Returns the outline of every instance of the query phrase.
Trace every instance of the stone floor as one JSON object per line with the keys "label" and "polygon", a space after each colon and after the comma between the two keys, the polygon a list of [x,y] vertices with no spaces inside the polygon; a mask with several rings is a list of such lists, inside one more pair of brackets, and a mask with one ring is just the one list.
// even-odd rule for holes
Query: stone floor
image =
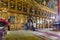
{"label": "stone floor", "polygon": [[[22,40],[20,39],[21,38],[23,37],[23,40],[27,39],[26,40],[29,39],[29,40],[44,40],[44,38],[39,37],[39,36],[33,33],[36,33],[35,31],[31,31],[31,30],[8,31],[6,37],[8,36],[9,37],[11,36],[11,38],[14,38],[15,37],[17,39],[18,36],[19,40]],[[21,37],[19,38],[19,37]],[[7,39],[5,38],[5,39]],[[9,35],[10,35],[10,36]],[[16,36],[16,37],[15,36]],[[9,39],[8,40],[9,40]],[[11,39],[10,40],[11,40]]]}
{"label": "stone floor", "polygon": [[[32,33],[37,36],[45,39],[46,40],[60,40],[60,31],[58,32],[54,31],[50,31],[50,30],[46,28],[47,29],[37,29],[36,31],[32,31],[28,30],[29,34],[30,33]],[[9,34],[11,32],[9,31],[6,33]],[[23,31],[27,31],[27,30],[24,30]],[[22,31],[22,30],[20,30],[18,31]],[[51,30],[52,30],[52,29],[51,28]]]}
{"label": "stone floor", "polygon": [[[56,32],[56,31],[44,30],[42,29],[42,30],[38,29],[36,32],[38,32],[38,35],[41,35],[48,38],[48,39],[50,39],[50,40],[60,40],[60,31],[59,32]],[[43,31],[42,30],[43,30]]]}

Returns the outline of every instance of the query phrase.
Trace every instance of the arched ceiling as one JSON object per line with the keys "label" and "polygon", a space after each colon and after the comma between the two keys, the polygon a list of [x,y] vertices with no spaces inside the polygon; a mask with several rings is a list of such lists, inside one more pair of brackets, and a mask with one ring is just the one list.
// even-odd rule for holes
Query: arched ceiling
{"label": "arched ceiling", "polygon": [[57,0],[50,0],[47,6],[50,8],[51,8],[58,12],[58,5]]}
{"label": "arched ceiling", "polygon": [[47,7],[52,9],[57,12],[58,12],[58,5],[57,0],[35,0],[39,5],[41,2],[42,6],[44,2],[45,3],[45,7],[46,5]]}

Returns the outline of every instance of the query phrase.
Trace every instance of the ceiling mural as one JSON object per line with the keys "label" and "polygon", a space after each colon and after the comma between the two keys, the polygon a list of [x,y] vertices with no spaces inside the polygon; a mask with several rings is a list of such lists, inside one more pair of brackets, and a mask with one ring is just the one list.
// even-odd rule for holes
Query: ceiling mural
{"label": "ceiling mural", "polygon": [[39,4],[41,4],[48,7],[49,8],[53,9],[54,11],[58,11],[58,5],[57,0],[34,0]]}
{"label": "ceiling mural", "polygon": [[50,8],[55,8],[53,7],[57,6],[57,1],[53,0],[50,0],[47,6]]}

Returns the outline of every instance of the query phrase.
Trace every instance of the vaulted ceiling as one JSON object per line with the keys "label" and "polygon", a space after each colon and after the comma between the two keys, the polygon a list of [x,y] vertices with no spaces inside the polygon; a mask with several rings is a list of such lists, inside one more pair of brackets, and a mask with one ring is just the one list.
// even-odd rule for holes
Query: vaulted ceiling
{"label": "vaulted ceiling", "polygon": [[42,6],[44,2],[44,5],[52,9],[57,12],[58,12],[58,5],[57,0],[35,0],[38,4],[42,4]]}
{"label": "vaulted ceiling", "polygon": [[58,11],[58,5],[57,0],[51,0],[49,1],[47,6],[50,8],[55,9],[53,10]]}

